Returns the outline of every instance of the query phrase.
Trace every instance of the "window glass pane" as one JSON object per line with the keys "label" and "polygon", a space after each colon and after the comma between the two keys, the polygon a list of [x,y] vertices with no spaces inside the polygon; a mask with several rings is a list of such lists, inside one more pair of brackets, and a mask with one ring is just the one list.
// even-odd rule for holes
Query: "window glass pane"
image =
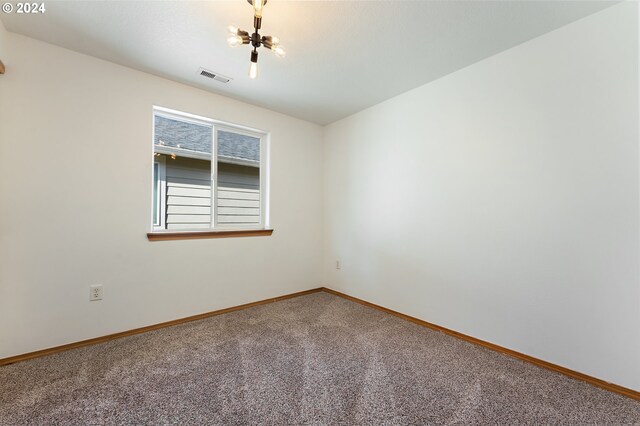
{"label": "window glass pane", "polygon": [[153,177],[153,219],[156,226],[160,225],[159,216],[159,183],[160,185],[159,178],[159,165],[156,161],[154,164]]}
{"label": "window glass pane", "polygon": [[160,159],[164,159],[165,196],[160,205],[161,214],[165,219],[161,225],[164,229],[202,229],[211,227],[211,164],[212,142],[212,127],[157,115],[156,114],[154,126],[155,133],[154,148],[154,155]]}
{"label": "window glass pane", "polygon": [[260,225],[260,138],[246,135],[226,130],[217,130],[217,170],[218,180],[217,184],[218,204],[217,220],[218,224],[226,226],[241,225]]}

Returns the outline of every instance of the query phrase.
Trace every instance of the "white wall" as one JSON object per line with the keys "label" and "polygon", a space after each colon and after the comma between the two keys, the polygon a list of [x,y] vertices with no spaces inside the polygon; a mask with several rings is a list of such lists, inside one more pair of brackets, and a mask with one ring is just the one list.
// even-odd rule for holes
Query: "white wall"
{"label": "white wall", "polygon": [[2,21],[0,21],[0,60],[3,60],[3,64],[5,60],[3,59],[6,52],[8,50],[7,45],[8,33],[6,30]]}
{"label": "white wall", "polygon": [[[321,286],[322,280],[321,260],[322,256],[322,127],[17,35],[0,33],[9,50],[1,53],[9,72],[0,78],[0,304],[0,358]],[[146,237],[151,215],[152,105],[157,105],[271,131],[271,224],[275,231],[273,236],[189,241],[148,242]],[[104,301],[88,302],[90,284],[104,284]]]}
{"label": "white wall", "polygon": [[[633,2],[617,5],[332,124],[325,129],[325,273],[327,286],[366,300],[614,383],[640,390],[640,340],[638,86],[638,5]],[[342,259],[342,269],[335,270],[335,259]]]}

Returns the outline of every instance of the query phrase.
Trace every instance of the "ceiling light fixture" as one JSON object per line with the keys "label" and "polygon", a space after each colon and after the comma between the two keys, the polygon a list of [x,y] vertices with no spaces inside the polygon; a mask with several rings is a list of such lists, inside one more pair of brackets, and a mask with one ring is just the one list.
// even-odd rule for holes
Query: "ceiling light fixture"
{"label": "ceiling light fixture", "polygon": [[230,35],[227,40],[229,45],[232,47],[245,44],[250,44],[254,47],[251,53],[249,75],[250,78],[255,79],[258,74],[257,64],[258,54],[257,48],[263,46],[273,51],[277,57],[285,57],[285,52],[277,37],[267,36],[260,36],[259,31],[261,24],[263,7],[267,2],[267,0],[246,0],[254,7],[254,33],[250,35],[247,31],[244,31],[235,26],[231,25],[228,28]]}

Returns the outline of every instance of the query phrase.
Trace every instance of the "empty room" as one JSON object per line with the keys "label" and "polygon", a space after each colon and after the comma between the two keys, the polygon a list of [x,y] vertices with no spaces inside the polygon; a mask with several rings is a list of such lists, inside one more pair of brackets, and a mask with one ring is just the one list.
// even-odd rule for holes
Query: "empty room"
{"label": "empty room", "polygon": [[640,425],[640,6],[638,1],[443,0],[329,1],[239,0],[211,1],[6,1],[0,12],[0,425]]}

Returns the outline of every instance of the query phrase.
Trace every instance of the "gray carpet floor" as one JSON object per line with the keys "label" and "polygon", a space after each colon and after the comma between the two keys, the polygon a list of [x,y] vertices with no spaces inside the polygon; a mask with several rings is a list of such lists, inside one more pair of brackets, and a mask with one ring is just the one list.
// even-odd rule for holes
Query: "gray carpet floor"
{"label": "gray carpet floor", "polygon": [[445,425],[546,424],[605,425],[640,424],[640,403],[420,326],[326,293],[317,293],[45,357],[0,367],[0,425],[83,425],[106,424],[113,425],[214,424],[237,425],[258,424],[281,425],[290,424]]}

